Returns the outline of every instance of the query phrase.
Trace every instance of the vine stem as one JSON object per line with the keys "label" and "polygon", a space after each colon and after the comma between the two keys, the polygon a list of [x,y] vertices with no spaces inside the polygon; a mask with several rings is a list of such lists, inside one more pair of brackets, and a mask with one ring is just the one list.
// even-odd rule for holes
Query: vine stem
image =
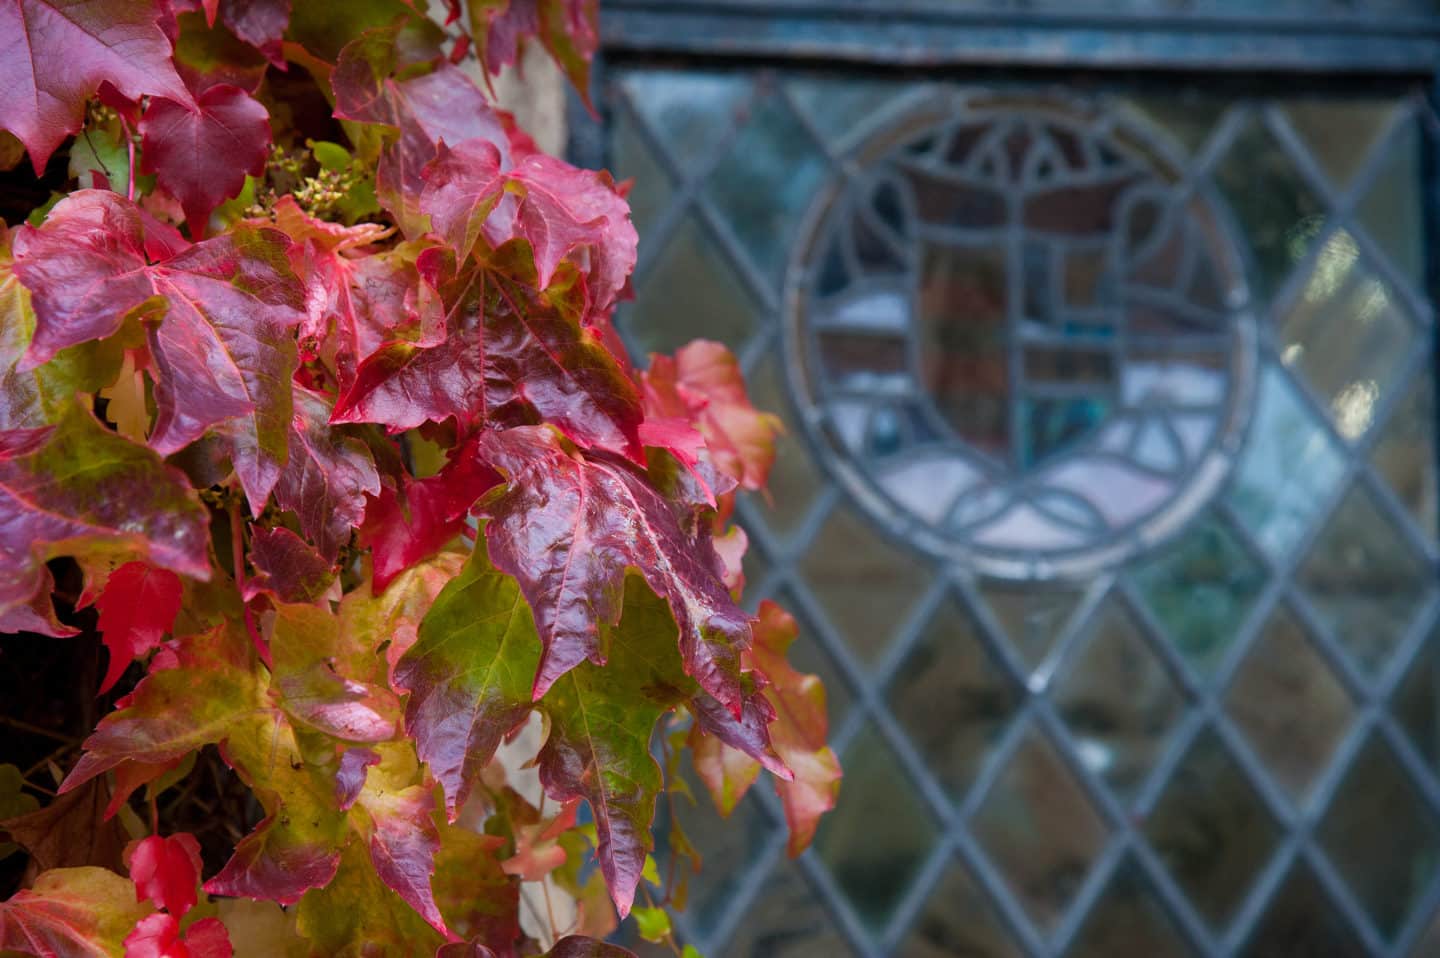
{"label": "vine stem", "polygon": [[268,647],[262,640],[256,626],[252,609],[244,597],[246,582],[244,562],[244,522],[240,512],[242,505],[238,496],[230,508],[230,522],[232,543],[232,560],[236,585],[242,599],[244,622],[253,645],[264,664],[273,671],[273,664]]}

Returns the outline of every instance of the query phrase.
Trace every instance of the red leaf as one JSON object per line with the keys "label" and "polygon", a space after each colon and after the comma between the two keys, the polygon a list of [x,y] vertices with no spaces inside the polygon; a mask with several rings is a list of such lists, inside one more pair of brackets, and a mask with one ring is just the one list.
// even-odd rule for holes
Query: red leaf
{"label": "red leaf", "polygon": [[173,915],[161,912],[155,912],[141,919],[130,934],[124,939],[125,958],[189,958],[188,950],[179,940],[179,919]]}
{"label": "red leaf", "polygon": [[588,100],[589,64],[599,46],[598,0],[471,0],[471,23],[482,63],[489,72],[498,74],[503,67],[516,63],[520,46],[527,37],[536,35],[584,97]]}
{"label": "red leaf", "polygon": [[159,185],[176,196],[184,210],[192,237],[204,236],[211,210],[240,193],[247,175],[256,176],[263,174],[271,138],[267,109],[239,87],[219,83],[203,91],[195,100],[198,110],[163,98],[152,98],[141,120],[143,171],[156,174]]}
{"label": "red leaf", "polygon": [[441,146],[436,159],[426,168],[420,206],[463,260],[482,236],[491,250],[517,238],[526,241],[532,250],[540,290],[549,287],[562,260],[570,258],[585,277],[590,303],[586,313],[607,314],[618,298],[636,262],[637,236],[629,217],[629,208],[607,173],[580,169],[542,153],[525,154],[509,171],[503,169],[501,153],[489,138],[463,142],[451,149]]}
{"label": "red leaf", "polygon": [[390,487],[383,487],[378,496],[370,499],[359,533],[359,544],[372,549],[374,589],[379,593],[401,572],[434,553],[464,531],[469,510],[482,494],[498,482],[500,477],[476,460],[471,446],[461,449],[438,475],[419,480],[404,479],[404,503]]}
{"label": "red leaf", "polygon": [[111,688],[132,661],[156,648],[172,626],[181,606],[182,584],[178,576],[167,570],[153,568],[141,562],[130,562],[115,570],[95,604],[98,611],[98,626],[109,654],[107,670],[99,691],[103,694]]}
{"label": "red leaf", "polygon": [[232,958],[233,950],[226,927],[218,918],[205,918],[191,924],[182,939],[178,917],[172,914],[157,912],[142,919],[125,941],[125,958]]}
{"label": "red leaf", "polygon": [[335,95],[335,117],[390,126],[400,131],[399,139],[385,147],[376,171],[377,195],[407,236],[419,237],[429,230],[429,219],[417,205],[424,185],[422,170],[436,157],[438,143],[456,144],[477,138],[491,142],[500,153],[502,167],[510,162],[509,135],[487,98],[459,68],[445,63],[430,73],[401,80],[392,77],[396,64],[395,40],[398,26],[369,31],[343,48],[330,81]]}
{"label": "red leaf", "polygon": [[366,495],[378,495],[382,489],[371,452],[363,442],[330,427],[331,405],[323,396],[297,386],[293,391],[294,413],[287,462],[274,488],[276,502],[295,513],[304,532],[327,560],[333,560],[342,546],[348,543],[352,529],[360,524],[365,514]]}
{"label": "red leaf", "polygon": [[233,958],[233,948],[226,927],[220,919],[212,917],[199,920],[190,925],[185,934],[185,943],[188,948],[190,958]]}
{"label": "red leaf", "polygon": [[285,603],[308,603],[317,601],[327,592],[334,579],[334,566],[302,539],[284,527],[254,527],[250,547],[250,560],[257,574],[246,581],[243,598],[247,601],[266,591]]}
{"label": "red leaf", "polygon": [[0,4],[0,125],[18,138],[26,147],[37,175],[41,175],[55,146],[82,126],[85,102],[106,80],[134,101],[146,95],[164,96],[184,105],[193,102],[170,61],[170,43],[157,24],[159,12],[153,0],[101,0],[95,3],[72,0],[3,0]]}
{"label": "red leaf", "polygon": [[775,456],[774,444],[783,427],[774,415],[756,411],[750,402],[738,361],[726,347],[713,341],[697,340],[678,350],[674,358],[653,354],[649,368],[641,377],[647,417],[676,418],[693,422],[700,431],[716,467],[750,490],[763,489]]}
{"label": "red leaf", "polygon": [[137,900],[148,898],[159,908],[165,909],[178,920],[196,904],[201,868],[200,847],[194,836],[186,833],[177,833],[168,837],[150,836],[136,843],[130,855],[129,872],[136,886]]}
{"label": "red leaf", "polygon": [[208,894],[273,900],[283,905],[293,905],[310,889],[325,886],[334,878],[340,862],[341,852],[327,843],[321,846],[298,840],[299,836],[286,827],[278,814],[271,814],[237,844],[233,854],[221,871],[205,883],[204,888]]}
{"label": "red leaf", "polygon": [[75,192],[58,204],[40,229],[25,227],[17,233],[15,273],[32,294],[37,326],[25,361],[39,364],[67,346],[113,334],[127,314],[139,308],[147,317],[149,346],[158,376],[155,392],[157,412],[149,446],[168,456],[215,427],[227,444],[254,515],[261,512],[288,456],[291,421],[290,382],[298,360],[291,329],[302,320],[303,292],[286,259],[290,241],[278,231],[239,226],[153,266],[146,263],[143,221],[137,207],[113,193],[92,190]]}
{"label": "red leaf", "polygon": [[719,563],[710,547],[682,530],[669,503],[626,466],[569,454],[551,431],[538,427],[525,427],[482,436],[480,458],[507,477],[506,492],[485,502],[485,510],[493,519],[485,531],[494,565],[516,577],[531,606],[545,650],[534,687],[537,699],[562,675],[585,658],[604,664],[598,630],[619,621],[626,568],[637,568],[656,593],[667,600],[680,631],[679,642],[686,672],[739,718],[744,700],[740,680],[740,653],[750,642],[750,619],[734,603],[717,574]]}

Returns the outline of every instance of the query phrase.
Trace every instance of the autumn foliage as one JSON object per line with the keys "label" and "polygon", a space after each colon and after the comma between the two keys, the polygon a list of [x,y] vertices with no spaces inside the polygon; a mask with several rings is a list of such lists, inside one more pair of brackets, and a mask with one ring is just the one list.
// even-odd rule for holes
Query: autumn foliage
{"label": "autumn foliage", "polygon": [[[595,0],[473,0],[426,13],[422,0],[0,0],[0,153],[65,186],[23,223],[0,229],[0,629],[7,643],[65,640],[91,621],[108,654],[96,693],[124,693],[82,744],[49,802],[12,766],[0,766],[1,855],[23,849],[33,864],[25,887],[0,905],[0,951],[34,955],[221,956],[239,952],[285,955],[605,956],[619,950],[600,942],[633,908],[647,937],[665,939],[686,868],[662,882],[651,857],[657,800],[679,782],[682,749],[725,814],[765,768],[776,782],[798,854],[835,798],[840,770],[827,746],[823,689],[785,663],[795,622],[767,602],[756,619],[741,609],[743,533],[729,523],[736,493],[763,488],[779,424],[751,407],[734,356],[704,341],[634,370],[610,322],[637,258],[624,185],[546,154],[493,102],[486,78],[540,43],[584,93],[597,37]],[[215,753],[253,796],[228,861],[208,871],[197,840],[160,816],[158,796],[195,786],[196,767]],[[72,852],[51,856],[57,834],[124,821],[123,873]],[[520,900],[538,891],[568,898],[573,921],[524,919]],[[59,573],[81,582],[77,596],[55,594]]]}

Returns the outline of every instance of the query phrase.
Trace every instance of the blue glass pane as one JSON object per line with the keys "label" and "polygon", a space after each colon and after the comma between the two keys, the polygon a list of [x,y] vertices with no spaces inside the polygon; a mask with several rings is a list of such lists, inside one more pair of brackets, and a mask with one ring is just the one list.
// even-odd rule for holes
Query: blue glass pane
{"label": "blue glass pane", "polygon": [[1165,628],[1167,636],[1194,668],[1211,675],[1244,623],[1268,577],[1258,560],[1247,551],[1225,524],[1214,518],[1194,524],[1183,536],[1135,565],[1134,577],[1151,615]]}
{"label": "blue glass pane", "polygon": [[770,94],[754,105],[725,157],[706,184],[705,193],[720,212],[757,269],[777,287],[787,265],[793,233],[801,213],[808,207],[828,168],[820,150],[780,96]]}
{"label": "blue glass pane", "polygon": [[1262,374],[1254,421],[1227,497],[1253,539],[1276,561],[1284,559],[1302,540],[1325,506],[1343,474],[1344,460],[1334,441],[1299,400],[1285,374],[1271,366]]}

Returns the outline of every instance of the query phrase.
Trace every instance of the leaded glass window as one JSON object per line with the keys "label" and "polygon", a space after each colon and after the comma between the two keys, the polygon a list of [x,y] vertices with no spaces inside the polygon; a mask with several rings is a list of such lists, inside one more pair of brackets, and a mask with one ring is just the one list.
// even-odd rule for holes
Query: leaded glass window
{"label": "leaded glass window", "polygon": [[[741,354],[756,400],[788,423],[769,498],[742,503],[752,595],[777,597],[804,623],[798,665],[824,676],[847,777],[841,804],[804,857],[787,861],[779,810],[767,794],[748,797],[722,840],[699,807],[679,810],[708,864],[694,882],[683,934],[712,956],[1440,955],[1440,695],[1434,322],[1427,243],[1436,116],[1411,67],[1336,82],[1319,61],[1306,73],[1238,79],[1212,63],[1209,74],[1058,72],[1083,25],[1051,24],[1052,72],[966,70],[961,54],[919,77],[877,50],[863,69],[820,57],[779,16],[757,44],[772,61],[682,58],[691,49],[746,52],[726,31],[725,4],[673,3],[677,23],[703,7],[713,36],[635,39],[646,0],[631,0],[610,32],[613,51],[600,76],[605,161],[630,177],[642,257],[621,331],[639,355],[707,335]],[[1376,6],[1426,43],[1437,35],[1432,3],[1295,3],[1266,6],[1276,23],[1313,10],[1381,36]],[[1026,17],[1052,7],[1114,24],[1154,14],[1157,3],[1025,4]],[[1199,3],[1175,8],[1215,18],[1259,16],[1255,4]],[[1011,52],[1023,64],[1039,40],[1027,34]],[[1019,4],[956,3],[1001,12]],[[808,59],[787,60],[783,37]]]}

